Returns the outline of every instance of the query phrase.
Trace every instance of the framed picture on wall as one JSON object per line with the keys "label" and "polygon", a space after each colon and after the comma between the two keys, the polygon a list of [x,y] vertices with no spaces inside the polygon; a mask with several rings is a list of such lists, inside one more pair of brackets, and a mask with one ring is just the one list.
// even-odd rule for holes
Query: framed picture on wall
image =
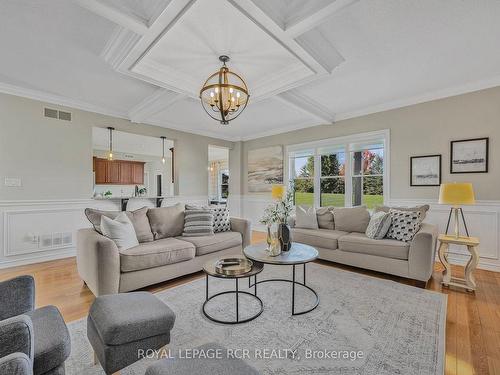
{"label": "framed picture on wall", "polygon": [[425,156],[416,156],[410,157],[410,186],[440,186],[441,182],[441,155],[427,155]]}
{"label": "framed picture on wall", "polygon": [[471,139],[451,141],[450,164],[450,173],[488,173],[489,143],[489,138],[477,138],[475,139]]}

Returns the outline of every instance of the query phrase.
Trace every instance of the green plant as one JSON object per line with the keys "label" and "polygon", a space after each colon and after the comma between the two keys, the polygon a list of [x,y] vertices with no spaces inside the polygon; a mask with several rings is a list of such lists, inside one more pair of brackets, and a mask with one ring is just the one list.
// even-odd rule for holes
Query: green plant
{"label": "green plant", "polygon": [[109,197],[112,196],[112,192],[109,190],[105,192],[104,195],[105,197]]}
{"label": "green plant", "polygon": [[147,193],[147,191],[146,187],[144,187],[138,190],[139,194],[140,194],[142,195]]}
{"label": "green plant", "polygon": [[264,224],[268,226],[274,223],[279,223],[286,224],[289,218],[293,212],[294,207],[293,200],[293,194],[294,190],[291,182],[288,188],[284,197],[276,203],[269,206],[265,209],[264,214],[260,221],[263,225]]}

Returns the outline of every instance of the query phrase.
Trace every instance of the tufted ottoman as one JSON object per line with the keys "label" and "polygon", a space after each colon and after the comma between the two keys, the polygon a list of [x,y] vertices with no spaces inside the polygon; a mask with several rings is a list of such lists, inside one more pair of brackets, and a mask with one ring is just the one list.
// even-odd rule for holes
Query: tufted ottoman
{"label": "tufted ottoman", "polygon": [[123,294],[105,295],[96,298],[90,309],[87,321],[87,336],[94,350],[96,357],[107,374],[111,374],[141,359],[141,354],[150,349],[159,349],[170,342],[170,332],[174,325],[175,315],[173,311],[156,297],[149,292],[134,292]]}

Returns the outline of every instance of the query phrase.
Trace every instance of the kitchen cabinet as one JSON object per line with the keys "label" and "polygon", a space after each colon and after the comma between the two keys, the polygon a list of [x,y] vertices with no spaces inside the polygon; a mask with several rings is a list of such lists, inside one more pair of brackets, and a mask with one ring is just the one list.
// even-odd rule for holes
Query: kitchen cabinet
{"label": "kitchen cabinet", "polygon": [[144,162],[117,160],[110,161],[106,159],[98,158],[94,157],[93,163],[95,175],[95,184],[129,185],[144,185]]}

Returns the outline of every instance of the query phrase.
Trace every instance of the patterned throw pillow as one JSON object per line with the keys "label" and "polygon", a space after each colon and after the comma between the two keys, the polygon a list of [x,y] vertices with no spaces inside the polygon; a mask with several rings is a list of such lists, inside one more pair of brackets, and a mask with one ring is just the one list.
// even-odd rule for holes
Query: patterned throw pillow
{"label": "patterned throw pillow", "polygon": [[421,217],[422,216],[420,211],[404,211],[392,209],[389,212],[391,219],[392,223],[388,232],[387,237],[401,241],[407,242],[411,241],[420,228],[422,220]]}
{"label": "patterned throw pillow", "polygon": [[226,232],[231,230],[230,226],[230,222],[228,209],[227,206],[218,206],[212,208],[213,220],[213,226],[214,232]]}
{"label": "patterned throw pillow", "polygon": [[188,237],[209,236],[214,236],[213,225],[213,215],[211,209],[206,207],[202,207],[186,206],[186,209],[184,213],[184,230],[182,236]]}
{"label": "patterned throw pillow", "polygon": [[389,213],[381,212],[377,212],[372,215],[368,226],[366,232],[366,236],[370,238],[379,240],[382,239],[386,236],[389,229],[391,225],[391,216]]}

